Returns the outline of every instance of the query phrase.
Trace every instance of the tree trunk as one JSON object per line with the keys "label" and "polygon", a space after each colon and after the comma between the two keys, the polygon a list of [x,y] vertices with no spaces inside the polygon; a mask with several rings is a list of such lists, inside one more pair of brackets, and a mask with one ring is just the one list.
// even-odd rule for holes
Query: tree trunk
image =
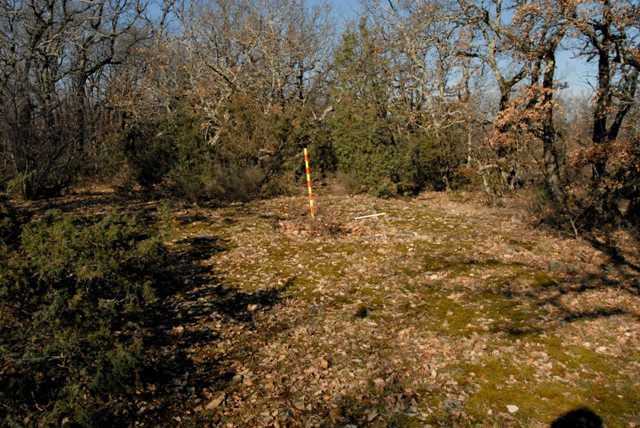
{"label": "tree trunk", "polygon": [[551,196],[555,204],[564,204],[566,201],[561,179],[560,165],[558,159],[558,154],[556,140],[557,135],[553,118],[553,101],[555,62],[555,54],[556,46],[551,46],[546,54],[542,90],[543,91],[541,96],[545,112],[544,116],[542,140],[543,144],[544,162],[546,185]]}

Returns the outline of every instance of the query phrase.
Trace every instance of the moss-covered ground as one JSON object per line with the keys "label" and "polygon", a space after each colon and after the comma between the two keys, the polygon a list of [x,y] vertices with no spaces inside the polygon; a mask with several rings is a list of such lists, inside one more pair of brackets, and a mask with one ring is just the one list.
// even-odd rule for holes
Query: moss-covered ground
{"label": "moss-covered ground", "polygon": [[[473,201],[430,193],[411,200],[380,200],[362,196],[336,196],[318,192],[318,218],[313,222],[307,214],[305,197],[289,197],[209,208],[171,204],[152,208],[154,219],[165,227],[169,249],[192,263],[175,275],[182,287],[158,304],[161,322],[148,327],[150,331],[163,330],[165,338],[157,348],[159,356],[181,355],[182,370],[176,370],[170,386],[148,388],[145,407],[139,412],[141,422],[153,420],[169,424],[240,426],[502,426],[543,427],[572,410],[587,408],[609,427],[640,427],[640,271],[635,244],[623,235],[570,239],[535,228],[518,207],[488,207]],[[355,216],[386,212],[386,216],[357,220]]]}

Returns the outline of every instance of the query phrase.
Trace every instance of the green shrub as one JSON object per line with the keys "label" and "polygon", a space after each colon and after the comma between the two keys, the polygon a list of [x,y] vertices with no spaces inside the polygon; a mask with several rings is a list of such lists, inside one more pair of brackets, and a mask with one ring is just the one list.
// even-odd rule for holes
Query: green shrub
{"label": "green shrub", "polygon": [[135,220],[109,215],[96,222],[51,210],[41,219],[24,226],[15,250],[2,244],[5,263],[0,266],[0,327],[3,337],[0,353],[4,372],[0,380],[0,405],[7,410],[7,424],[28,417],[36,424],[60,424],[63,420],[84,425],[115,422],[114,415],[121,414],[122,397],[132,392],[144,359],[142,343],[136,332],[145,304],[154,299],[153,273],[160,271],[165,252],[157,235],[150,235],[136,226]]}
{"label": "green shrub", "polygon": [[0,245],[8,245],[14,242],[19,231],[19,224],[16,211],[5,196],[0,195]]}
{"label": "green shrub", "polygon": [[441,190],[448,186],[460,160],[453,152],[454,147],[442,136],[437,139],[427,131],[429,118],[397,98],[390,70],[389,58],[381,54],[383,50],[382,41],[374,37],[363,19],[357,29],[349,29],[344,33],[341,44],[335,54],[334,89],[334,98],[339,99],[331,120],[333,145],[339,172],[346,177],[350,187],[365,190],[377,196],[390,196],[414,194],[428,186]]}
{"label": "green shrub", "polygon": [[414,194],[428,186],[440,190],[444,188],[443,177],[451,175],[446,164],[446,151],[439,147],[430,136],[417,132],[398,134],[390,130],[394,128],[390,118],[382,118],[364,108],[358,109],[354,107],[345,106],[337,108],[334,118],[333,143],[338,163],[338,170],[347,177],[347,181],[351,183],[350,187],[363,189],[376,196],[389,197],[400,195]]}
{"label": "green shrub", "polygon": [[176,159],[167,177],[168,189],[173,195],[192,201],[212,198],[222,191],[216,176],[218,165],[216,161],[215,148],[204,141],[195,131],[191,121],[184,121],[180,129],[176,126],[173,133],[176,144]]}
{"label": "green shrub", "polygon": [[133,178],[144,190],[148,191],[152,189],[163,181],[171,169],[173,165],[175,157],[175,146],[170,134],[169,136],[152,126],[148,126],[145,130],[143,126],[134,126],[122,137],[125,139],[124,150]]}

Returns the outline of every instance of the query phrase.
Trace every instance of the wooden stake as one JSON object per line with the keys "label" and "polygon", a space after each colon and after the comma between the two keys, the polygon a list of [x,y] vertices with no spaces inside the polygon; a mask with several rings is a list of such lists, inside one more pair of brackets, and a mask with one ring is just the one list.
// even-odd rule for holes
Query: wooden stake
{"label": "wooden stake", "polygon": [[304,156],[306,171],[307,185],[308,189],[309,199],[310,215],[312,220],[316,219],[315,218],[315,214],[313,197],[312,190],[312,185],[311,181],[309,164],[307,148],[304,148]]}

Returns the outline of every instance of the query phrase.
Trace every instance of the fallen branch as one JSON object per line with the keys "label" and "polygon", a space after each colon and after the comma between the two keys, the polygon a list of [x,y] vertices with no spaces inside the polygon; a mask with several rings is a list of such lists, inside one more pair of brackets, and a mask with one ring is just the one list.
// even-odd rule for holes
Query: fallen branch
{"label": "fallen branch", "polygon": [[356,217],[353,219],[357,220],[369,218],[377,217],[386,215],[387,213],[382,212],[384,213],[379,213],[367,215]]}

